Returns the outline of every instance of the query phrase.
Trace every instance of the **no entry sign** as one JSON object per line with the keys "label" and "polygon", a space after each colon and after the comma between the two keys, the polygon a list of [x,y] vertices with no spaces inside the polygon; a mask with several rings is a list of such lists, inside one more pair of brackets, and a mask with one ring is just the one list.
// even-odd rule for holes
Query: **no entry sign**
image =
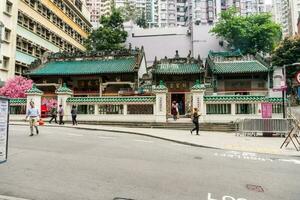
{"label": "no entry sign", "polygon": [[296,75],[296,80],[300,85],[300,70]]}
{"label": "no entry sign", "polygon": [[0,163],[2,163],[6,161],[7,159],[8,141],[8,131],[9,113],[9,100],[5,98],[0,97]]}

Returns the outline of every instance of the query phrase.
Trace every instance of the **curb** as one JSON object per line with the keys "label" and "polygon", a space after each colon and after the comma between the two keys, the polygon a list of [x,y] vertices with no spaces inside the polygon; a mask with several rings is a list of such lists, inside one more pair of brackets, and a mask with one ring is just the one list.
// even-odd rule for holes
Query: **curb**
{"label": "curb", "polygon": [[[102,131],[118,133],[128,134],[137,135],[154,138],[172,142],[185,145],[204,148],[211,149],[223,150],[222,149],[222,148],[213,147],[209,146],[201,145],[189,142],[185,142],[177,140],[167,138],[163,137],[156,136],[148,134],[131,131],[112,130],[108,129],[98,128],[78,127],[61,126],[57,125],[53,125],[49,126],[50,125],[45,125],[43,126],[50,127],[61,127],[73,129],[89,130],[98,131]],[[9,125],[25,126],[29,126],[26,124],[21,124],[9,123]]]}

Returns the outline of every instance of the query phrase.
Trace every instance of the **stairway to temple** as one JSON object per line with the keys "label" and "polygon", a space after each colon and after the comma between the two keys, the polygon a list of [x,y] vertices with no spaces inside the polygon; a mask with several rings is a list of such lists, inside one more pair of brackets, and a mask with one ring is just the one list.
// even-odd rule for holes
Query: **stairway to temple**
{"label": "stairway to temple", "polygon": [[[191,122],[185,121],[181,121],[179,120],[176,122],[173,121],[165,123],[149,122],[128,122],[98,121],[81,121],[78,123],[87,124],[99,125],[116,126],[120,126],[134,128],[163,128],[170,129],[183,130],[187,130],[192,129],[193,125],[190,119],[189,121]],[[234,132],[235,130],[235,125],[233,122],[229,123],[210,123],[206,122],[204,123],[200,123],[200,130],[206,131],[227,132]]]}

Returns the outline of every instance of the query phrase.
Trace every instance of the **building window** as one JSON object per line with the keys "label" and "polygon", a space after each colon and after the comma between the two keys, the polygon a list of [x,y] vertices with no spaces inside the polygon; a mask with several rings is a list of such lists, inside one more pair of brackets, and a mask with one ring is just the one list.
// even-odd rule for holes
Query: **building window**
{"label": "building window", "polygon": [[230,114],[231,112],[231,104],[207,104],[206,106],[207,114]]}
{"label": "building window", "polygon": [[257,106],[256,104],[236,104],[236,114],[256,114],[256,110]]}
{"label": "building window", "polygon": [[9,57],[3,57],[3,66],[4,68],[8,68],[9,66]]}
{"label": "building window", "polygon": [[12,9],[12,5],[14,5],[9,1],[7,0],[6,3],[6,10],[5,11],[10,14],[11,14]]}
{"label": "building window", "polygon": [[11,30],[10,30],[6,28],[5,29],[4,40],[8,42],[10,41]]}

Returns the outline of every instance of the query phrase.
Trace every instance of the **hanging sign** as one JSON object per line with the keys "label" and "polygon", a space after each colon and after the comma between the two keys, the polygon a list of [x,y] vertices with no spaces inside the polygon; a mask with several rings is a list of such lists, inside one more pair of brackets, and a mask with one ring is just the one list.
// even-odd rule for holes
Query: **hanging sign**
{"label": "hanging sign", "polygon": [[0,97],[0,163],[2,163],[6,161],[7,159],[8,141],[8,130],[9,112],[9,100],[5,98]]}
{"label": "hanging sign", "polygon": [[296,80],[300,85],[300,73],[299,71],[296,75]]}

